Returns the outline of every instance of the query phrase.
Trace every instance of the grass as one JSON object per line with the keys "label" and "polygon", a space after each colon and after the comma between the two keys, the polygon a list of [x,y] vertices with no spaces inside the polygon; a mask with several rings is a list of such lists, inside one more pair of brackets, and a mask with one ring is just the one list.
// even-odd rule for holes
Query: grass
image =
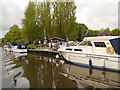
{"label": "grass", "polygon": [[35,49],[44,49],[46,47],[35,47]]}

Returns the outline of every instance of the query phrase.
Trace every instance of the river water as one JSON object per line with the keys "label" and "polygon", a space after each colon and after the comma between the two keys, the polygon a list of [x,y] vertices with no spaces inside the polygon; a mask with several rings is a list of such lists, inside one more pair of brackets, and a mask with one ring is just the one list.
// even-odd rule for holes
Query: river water
{"label": "river water", "polygon": [[0,84],[2,88],[93,88],[91,89],[98,88],[120,88],[120,78],[119,80],[120,73],[115,72],[107,71],[100,70],[87,68],[79,66],[73,65],[69,63],[64,60],[60,59],[56,59],[55,57],[56,56],[51,53],[25,53],[21,54],[17,53],[3,51],[2,47],[1,49],[0,47],[0,65],[0,71],[2,71],[0,74],[1,75],[0,80],[2,80],[2,81]]}

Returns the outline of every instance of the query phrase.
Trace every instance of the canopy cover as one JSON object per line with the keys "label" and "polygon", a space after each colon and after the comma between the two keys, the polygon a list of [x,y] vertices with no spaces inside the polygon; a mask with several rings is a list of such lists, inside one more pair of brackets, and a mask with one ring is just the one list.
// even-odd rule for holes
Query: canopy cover
{"label": "canopy cover", "polygon": [[114,49],[115,53],[119,54],[120,56],[120,38],[115,38],[117,39],[112,39],[110,40],[111,44]]}
{"label": "canopy cover", "polygon": [[16,48],[21,49],[27,49],[27,45],[22,43],[17,44],[18,47]]}

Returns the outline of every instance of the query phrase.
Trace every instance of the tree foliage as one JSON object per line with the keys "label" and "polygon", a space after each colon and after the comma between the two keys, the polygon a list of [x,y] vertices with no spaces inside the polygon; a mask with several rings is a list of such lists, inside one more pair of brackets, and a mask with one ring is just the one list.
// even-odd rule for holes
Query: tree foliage
{"label": "tree foliage", "polygon": [[16,41],[18,43],[22,43],[28,45],[30,43],[25,39],[21,39]]}
{"label": "tree foliage", "polygon": [[36,19],[35,21],[36,17],[36,7],[35,9],[36,6],[34,2],[29,2],[27,10],[25,12],[25,17],[22,21],[23,29],[24,34],[28,40],[29,41],[31,42],[38,37],[36,37],[38,33],[36,30],[36,26],[37,28],[36,23]]}
{"label": "tree foliage", "polygon": [[11,42],[11,44],[16,45],[17,44],[17,40],[24,38],[22,36],[22,34],[20,29],[17,25],[13,25],[10,29],[8,33],[7,31],[7,33],[4,37],[3,39],[4,43],[3,41],[4,45],[6,42]]}
{"label": "tree foliage", "polygon": [[28,8],[26,9],[25,13],[25,17],[22,21],[23,28],[24,34],[30,42],[32,42],[37,39],[43,39],[44,37],[44,29],[46,33],[46,35],[47,39],[48,38],[56,36],[57,37],[64,38],[68,39],[68,38],[72,37],[73,33],[75,30],[75,19],[76,21],[75,13],[76,7],[73,1],[72,3],[71,0],[68,0],[68,2],[65,2],[65,0],[62,1],[64,2],[54,1],[56,2],[49,1],[39,2],[35,4],[34,2],[29,2]]}
{"label": "tree foliage", "polygon": [[87,36],[91,37],[94,36],[99,36],[97,35],[101,32],[98,30],[89,30]]}
{"label": "tree foliage", "polygon": [[120,35],[120,29],[116,28],[117,29],[113,29],[111,32],[113,36],[117,36]]}
{"label": "tree foliage", "polygon": [[2,45],[2,40],[4,39],[0,38],[0,48]]}
{"label": "tree foliage", "polygon": [[73,35],[74,40],[81,41],[82,41],[82,40],[85,36],[86,32],[87,34],[88,27],[84,24],[82,24],[76,23],[76,28],[74,36]]}

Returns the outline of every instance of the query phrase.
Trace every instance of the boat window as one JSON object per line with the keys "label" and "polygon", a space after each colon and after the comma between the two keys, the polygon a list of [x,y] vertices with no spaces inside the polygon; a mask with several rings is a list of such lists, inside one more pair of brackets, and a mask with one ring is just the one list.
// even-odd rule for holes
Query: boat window
{"label": "boat window", "polygon": [[25,45],[21,45],[21,48],[25,48]]}
{"label": "boat window", "polygon": [[74,49],[74,51],[82,51],[82,49]]}
{"label": "boat window", "polygon": [[64,49],[67,50],[72,51],[72,49],[70,48],[66,48],[68,49]]}
{"label": "boat window", "polygon": [[86,46],[92,46],[91,41],[84,41],[79,45]]}
{"label": "boat window", "polygon": [[97,47],[106,47],[105,43],[103,42],[94,42],[96,48]]}
{"label": "boat window", "polygon": [[18,45],[17,49],[27,49],[27,46],[25,45]]}

